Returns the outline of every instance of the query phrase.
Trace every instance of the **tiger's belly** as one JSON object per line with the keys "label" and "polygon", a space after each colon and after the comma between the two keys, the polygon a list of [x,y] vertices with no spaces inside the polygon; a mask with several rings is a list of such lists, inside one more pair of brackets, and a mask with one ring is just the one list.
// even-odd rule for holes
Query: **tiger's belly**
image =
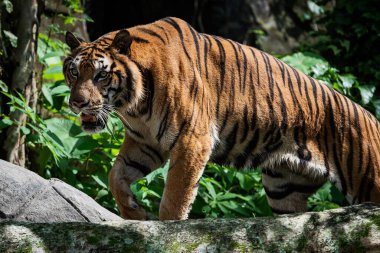
{"label": "tiger's belly", "polygon": [[239,168],[254,168],[258,167],[276,170],[280,170],[284,167],[298,173],[314,177],[316,176],[329,177],[326,167],[326,162],[323,158],[323,154],[318,150],[317,145],[313,145],[312,139],[308,144],[308,148],[295,142],[293,134],[283,134],[279,128],[272,131],[262,130],[257,129],[247,134],[244,139],[237,135],[231,138],[231,131],[220,135],[219,141],[214,148],[211,156],[210,161],[218,164],[227,165]]}

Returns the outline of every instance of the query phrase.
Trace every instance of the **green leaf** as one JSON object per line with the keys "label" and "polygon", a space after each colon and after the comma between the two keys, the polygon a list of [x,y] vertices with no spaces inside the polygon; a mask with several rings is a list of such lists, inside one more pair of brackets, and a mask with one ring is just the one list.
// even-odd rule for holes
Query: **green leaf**
{"label": "green leaf", "polygon": [[52,66],[48,68],[44,71],[44,74],[57,74],[62,73],[62,69],[63,71],[62,65],[55,65],[57,66]]}
{"label": "green leaf", "polygon": [[0,81],[0,90],[4,92],[8,92],[8,87],[1,79]]}
{"label": "green leaf", "polygon": [[308,2],[307,0],[307,5],[310,11],[316,15],[320,15],[324,13],[324,9],[316,4],[315,2],[309,0]]}
{"label": "green leaf", "polygon": [[11,1],[9,0],[3,0],[3,4],[5,5],[5,8],[8,13],[12,13],[13,11],[13,5]]}
{"label": "green leaf", "polygon": [[23,135],[27,135],[30,134],[31,130],[30,132],[30,129],[24,126],[23,126],[21,127],[20,128],[20,129],[23,134]]}
{"label": "green leaf", "polygon": [[53,99],[51,92],[51,91],[47,85],[45,84],[43,84],[41,89],[42,93],[47,101],[48,101],[50,105],[53,105],[54,104]]}
{"label": "green leaf", "polygon": [[91,175],[91,176],[95,181],[98,185],[105,189],[108,189],[106,182],[105,182],[101,179],[100,178],[98,175]]}
{"label": "green leaf", "polygon": [[347,89],[350,89],[353,85],[355,81],[355,77],[351,75],[342,75],[339,77],[342,82],[342,86]]}
{"label": "green leaf", "polygon": [[10,42],[11,46],[15,48],[17,47],[17,43],[18,39],[17,36],[15,36],[12,32],[5,30],[3,30],[3,32],[5,36],[8,40]]}
{"label": "green leaf", "polygon": [[375,86],[366,85],[362,85],[357,88],[360,90],[361,98],[361,103],[365,105],[369,103],[372,99],[374,95],[376,88]]}
{"label": "green leaf", "polygon": [[68,94],[70,94],[70,90],[68,86],[64,84],[62,85],[60,85],[56,87],[51,90],[51,94],[54,96],[55,95],[60,96],[64,96]]}
{"label": "green leaf", "polygon": [[153,171],[146,176],[145,177],[147,181],[148,186],[152,181],[153,181],[157,179],[158,177],[162,176],[162,168],[158,168],[160,169],[157,169]]}
{"label": "green leaf", "polygon": [[[209,180],[203,180],[203,184],[206,188],[213,199],[216,199],[216,194],[214,186],[211,184]],[[202,180],[201,181],[202,183]]]}
{"label": "green leaf", "polygon": [[311,71],[312,67],[316,66],[317,64],[326,65],[326,61],[321,57],[315,54],[307,52],[299,52],[294,54],[283,57],[282,60],[286,63],[295,68],[306,74],[311,74]]}
{"label": "green leaf", "polygon": [[108,190],[102,189],[99,191],[98,192],[95,198],[97,200],[103,197],[108,195],[109,194]]}
{"label": "green leaf", "polygon": [[8,118],[4,118],[0,120],[0,129],[2,129],[12,125],[13,123],[13,121]]}

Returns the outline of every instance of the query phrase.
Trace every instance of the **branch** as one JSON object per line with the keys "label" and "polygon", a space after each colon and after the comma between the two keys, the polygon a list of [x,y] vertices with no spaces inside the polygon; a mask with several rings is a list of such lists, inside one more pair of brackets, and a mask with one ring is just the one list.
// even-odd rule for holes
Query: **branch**
{"label": "branch", "polygon": [[177,222],[141,221],[130,221],[98,223],[30,223],[10,222],[0,223],[0,251],[13,250],[23,252],[28,249],[34,252],[40,250],[48,252],[171,252],[255,252],[259,250],[273,252],[366,252],[380,249],[380,205],[367,204],[318,213],[309,213],[293,215],[285,215],[274,218],[222,219],[190,220]]}
{"label": "branch", "polygon": [[380,204],[365,204],[321,212],[315,212],[259,218],[239,219],[206,219],[168,222],[152,221],[125,221],[96,204],[94,200],[78,190],[58,180],[45,180],[30,171],[0,160],[0,252],[194,252],[377,252],[380,248]]}

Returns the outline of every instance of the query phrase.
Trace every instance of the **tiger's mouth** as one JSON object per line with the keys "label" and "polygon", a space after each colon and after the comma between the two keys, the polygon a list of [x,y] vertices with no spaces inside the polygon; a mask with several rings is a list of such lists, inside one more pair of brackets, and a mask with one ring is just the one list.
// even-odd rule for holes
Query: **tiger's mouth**
{"label": "tiger's mouth", "polygon": [[108,117],[107,115],[102,115],[102,117],[101,117],[98,115],[91,114],[87,114],[82,112],[80,117],[81,119],[81,125],[83,130],[91,134],[94,133],[96,133],[102,131],[106,126],[107,121]]}

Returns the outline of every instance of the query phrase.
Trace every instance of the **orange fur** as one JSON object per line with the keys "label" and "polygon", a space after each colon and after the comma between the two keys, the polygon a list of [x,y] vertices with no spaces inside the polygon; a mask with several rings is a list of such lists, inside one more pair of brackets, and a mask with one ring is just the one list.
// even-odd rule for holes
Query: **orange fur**
{"label": "orange fur", "polygon": [[145,219],[147,215],[136,203],[129,188],[131,182],[157,168],[170,158],[170,168],[160,208],[160,219],[186,219],[197,190],[198,182],[208,161],[236,166],[240,168],[261,166],[263,170],[263,181],[271,207],[276,213],[306,211],[306,199],[328,179],[339,187],[352,203],[367,201],[380,202],[379,148],[380,142],[378,121],[361,107],[327,86],[259,50],[222,38],[199,33],[185,22],[176,18],[167,18],[151,24],[109,33],[90,43],[83,42],[68,34],[66,39],[73,52],[64,62],[64,71],[66,79],[71,88],[70,104],[74,111],[94,115],[99,118],[99,122],[84,122],[84,129],[91,132],[101,130],[108,111],[115,110],[125,121],[126,139],[110,175],[110,187],[124,218]]}

